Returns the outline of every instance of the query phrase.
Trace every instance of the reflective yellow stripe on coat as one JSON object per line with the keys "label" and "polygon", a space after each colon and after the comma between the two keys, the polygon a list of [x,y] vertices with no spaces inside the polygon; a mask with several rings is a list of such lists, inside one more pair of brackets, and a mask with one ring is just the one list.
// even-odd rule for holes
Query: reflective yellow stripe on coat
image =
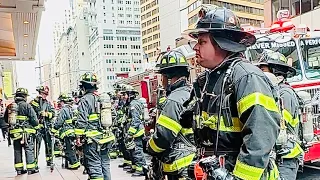
{"label": "reflective yellow stripe on coat", "polygon": [[265,108],[270,111],[279,112],[279,110],[275,101],[274,98],[267,96],[259,92],[254,92],[240,99],[237,103],[237,105],[239,117],[241,117],[242,114],[249,109],[254,106],[257,105],[263,106]]}
{"label": "reflective yellow stripe on coat", "polygon": [[264,169],[248,165],[238,160],[237,160],[233,173],[236,176],[242,179],[247,180],[260,180],[261,177],[264,171]]}
{"label": "reflective yellow stripe on coat", "polygon": [[179,123],[172,119],[164,115],[160,115],[156,123],[166,128],[171,131],[175,134],[176,137],[177,135],[180,131],[182,127]]}

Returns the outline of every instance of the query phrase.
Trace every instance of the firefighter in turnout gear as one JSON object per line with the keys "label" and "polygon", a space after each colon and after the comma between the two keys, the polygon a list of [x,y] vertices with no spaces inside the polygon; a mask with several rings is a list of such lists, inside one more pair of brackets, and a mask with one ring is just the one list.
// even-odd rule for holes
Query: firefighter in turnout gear
{"label": "firefighter in turnout gear", "polygon": [[[28,172],[28,174],[32,174],[40,172],[36,169],[35,152],[35,140],[36,130],[33,128],[38,125],[38,121],[37,116],[33,108],[27,102],[28,90],[24,88],[17,88],[15,95],[15,102],[10,104],[7,108],[4,115],[5,122],[10,125],[10,129],[9,133],[13,141],[14,153],[14,165],[18,175],[24,174]],[[23,147],[25,152],[26,164],[27,172],[24,167],[22,151]]]}
{"label": "firefighter in turnout gear", "polygon": [[212,5],[204,5],[199,12],[199,20],[195,28],[184,32],[198,41],[193,48],[196,53],[196,62],[208,70],[200,74],[194,86],[194,94],[197,101],[194,111],[196,116],[196,133],[197,143],[199,150],[199,156],[204,157],[209,157],[218,162],[213,168],[208,168],[211,178],[216,177],[224,177],[224,179],[242,179],[246,180],[277,179],[280,174],[275,163],[274,151],[274,146],[280,130],[280,116],[275,97],[275,91],[271,83],[261,70],[244,59],[242,54],[246,49],[246,47],[254,44],[256,40],[252,34],[245,32],[241,29],[238,17],[230,10],[225,8]]}
{"label": "firefighter in turnout gear", "polygon": [[75,127],[75,131],[76,135],[84,135],[85,139],[84,146],[84,157],[85,159],[87,172],[89,176],[89,179],[96,180],[111,180],[110,169],[110,159],[108,155],[108,150],[113,142],[115,138],[111,131],[101,125],[103,125],[101,114],[101,100],[99,95],[97,89],[98,80],[96,75],[92,73],[85,73],[81,78],[80,84],[80,88],[85,92],[83,96],[80,100],[78,107],[78,115]]}
{"label": "firefighter in turnout gear", "polygon": [[163,55],[157,65],[159,68],[159,73],[166,77],[170,82],[166,89],[167,98],[163,104],[162,110],[160,115],[156,122],[155,132],[148,142],[148,150],[150,154],[157,157],[161,160],[163,169],[162,170],[169,180],[174,180],[185,179],[188,177],[187,168],[191,163],[196,155],[196,148],[194,144],[194,139],[192,125],[192,121],[184,121],[184,119],[180,119],[180,115],[185,108],[183,106],[184,102],[190,97],[191,87],[187,82],[187,78],[189,77],[189,66],[185,57],[179,51],[170,51]]}
{"label": "firefighter in turnout gear", "polygon": [[141,104],[137,98],[139,94],[133,87],[128,85],[126,88],[126,93],[127,91],[129,105],[128,112],[128,116],[131,120],[131,122],[129,122],[129,128],[127,132],[127,135],[125,139],[125,145],[127,149],[130,153],[132,159],[132,163],[131,170],[128,172],[133,173],[132,176],[143,176],[145,175],[144,170],[145,165],[146,167],[146,162],[145,157],[143,151],[143,143],[144,131],[143,119],[144,115],[143,113],[144,111],[144,107],[142,103]]}
{"label": "firefighter in turnout gear", "polygon": [[72,106],[73,99],[67,95],[65,94],[61,94],[58,99],[61,103],[62,107],[53,128],[53,131],[58,131],[60,128],[60,139],[63,141],[65,149],[65,156],[66,160],[65,167],[68,169],[75,170],[79,168],[80,167],[80,163],[77,156],[76,155],[75,144],[74,123],[74,118],[76,118],[73,111]]}
{"label": "firefighter in turnout gear", "polygon": [[283,54],[269,50],[264,50],[261,57],[256,64],[269,78],[278,88],[280,98],[279,103],[280,109],[284,122],[281,123],[281,127],[284,131],[285,134],[280,133],[277,144],[277,155],[281,158],[279,162],[279,167],[280,175],[281,179],[286,180],[296,179],[297,174],[299,166],[299,158],[304,152],[299,143],[301,140],[299,137],[299,99],[297,95],[291,86],[286,82],[286,78],[289,77],[295,76],[296,70],[288,65],[286,57]]}
{"label": "firefighter in turnout gear", "polygon": [[39,120],[39,125],[35,128],[37,129],[36,142],[36,161],[38,164],[38,158],[40,151],[42,138],[44,140],[45,144],[45,150],[47,166],[51,166],[52,164],[53,153],[51,152],[53,151],[52,146],[52,135],[51,131],[52,127],[52,121],[54,117],[55,113],[54,109],[49,101],[46,99],[49,94],[49,88],[46,86],[41,86],[36,89],[39,93],[39,94],[40,95],[30,102],[31,105],[37,114],[37,116]]}
{"label": "firefighter in turnout gear", "polygon": [[125,90],[125,86],[122,86],[118,88],[119,101],[118,106],[118,122],[120,129],[121,127],[119,142],[119,148],[123,155],[123,160],[124,158],[123,164],[121,164],[117,167],[122,168],[126,171],[128,170],[131,170],[132,163],[132,159],[129,152],[126,148],[125,143],[125,138],[128,128],[129,122],[127,116],[128,112],[128,105],[130,104],[127,104],[128,100],[128,96]]}

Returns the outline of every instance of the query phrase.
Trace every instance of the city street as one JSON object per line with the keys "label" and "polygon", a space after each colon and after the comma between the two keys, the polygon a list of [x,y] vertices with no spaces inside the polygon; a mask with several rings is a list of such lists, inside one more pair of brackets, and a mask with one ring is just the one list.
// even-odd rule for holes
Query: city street
{"label": "city street", "polygon": [[[16,176],[16,173],[14,169],[13,160],[13,146],[7,147],[7,141],[0,141],[0,157],[1,161],[0,170],[0,180],[87,180],[87,175],[82,175],[83,167],[76,171],[72,171],[61,168],[61,158],[56,158],[55,161],[56,167],[55,165],[55,170],[51,173],[49,167],[46,167],[44,151],[44,148],[42,148],[40,159],[40,173],[33,175],[28,175]],[[130,174],[127,174],[121,169],[117,167],[120,163],[122,159],[118,159],[114,160],[111,160],[111,174],[112,180],[141,180],[145,179],[141,177],[132,178]]]}

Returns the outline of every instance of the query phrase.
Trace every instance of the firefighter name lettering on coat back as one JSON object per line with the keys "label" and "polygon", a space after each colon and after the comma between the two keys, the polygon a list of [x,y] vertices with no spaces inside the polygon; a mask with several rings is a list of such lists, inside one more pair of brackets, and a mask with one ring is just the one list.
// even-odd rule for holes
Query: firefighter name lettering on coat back
{"label": "firefighter name lettering on coat back", "polygon": [[295,46],[295,42],[293,41],[291,41],[283,43],[278,43],[273,41],[270,41],[266,42],[259,42],[248,48],[251,49],[270,49],[274,48],[289,47],[293,47]]}

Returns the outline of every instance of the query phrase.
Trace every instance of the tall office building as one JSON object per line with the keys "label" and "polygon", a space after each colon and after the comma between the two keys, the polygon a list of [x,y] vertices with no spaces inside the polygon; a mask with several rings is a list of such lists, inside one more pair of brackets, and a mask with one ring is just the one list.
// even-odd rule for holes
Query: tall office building
{"label": "tall office building", "polygon": [[188,20],[189,28],[194,28],[195,25],[198,19],[198,13],[200,9],[201,4],[213,4],[218,6],[225,7],[233,11],[239,17],[241,24],[250,24],[254,26],[260,27],[264,20],[264,4],[263,6],[264,1],[262,0],[228,0],[230,1],[222,0],[188,0],[187,4],[188,8]]}
{"label": "tall office building", "polygon": [[160,27],[159,6],[159,0],[142,0],[140,1],[141,11],[141,22],[142,40],[142,44],[144,56],[144,59],[148,58],[149,62],[154,62],[161,51],[160,44]]}
{"label": "tall office building", "polygon": [[140,0],[88,0],[88,15],[89,37],[89,48],[91,59],[92,70],[97,74],[100,82],[99,87],[100,92],[106,92],[113,89],[112,85],[116,82],[117,74],[127,73],[131,75],[142,71],[142,53],[141,40]]}

